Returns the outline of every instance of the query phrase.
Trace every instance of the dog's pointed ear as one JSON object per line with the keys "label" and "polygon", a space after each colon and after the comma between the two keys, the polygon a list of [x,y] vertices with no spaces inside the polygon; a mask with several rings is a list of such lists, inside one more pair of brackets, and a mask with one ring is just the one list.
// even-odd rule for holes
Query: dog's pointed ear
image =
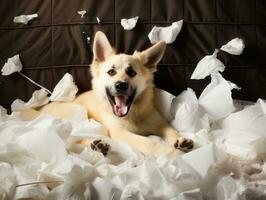
{"label": "dog's pointed ear", "polygon": [[107,57],[114,53],[114,50],[110,44],[106,36],[103,32],[99,31],[97,32],[96,33],[94,39],[93,48],[94,60],[97,61],[101,62],[106,60]]}
{"label": "dog's pointed ear", "polygon": [[140,53],[140,57],[142,64],[146,67],[151,68],[155,68],[157,65],[161,60],[164,54],[166,47],[166,43],[163,41],[157,43],[151,47],[141,52]]}

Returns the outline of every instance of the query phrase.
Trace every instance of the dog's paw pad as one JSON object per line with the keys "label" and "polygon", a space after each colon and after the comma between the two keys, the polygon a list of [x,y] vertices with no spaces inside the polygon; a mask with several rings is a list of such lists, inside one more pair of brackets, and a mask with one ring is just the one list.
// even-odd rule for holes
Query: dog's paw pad
{"label": "dog's paw pad", "polygon": [[184,152],[189,152],[192,148],[193,150],[194,144],[193,140],[184,138],[182,137],[180,137],[180,139],[179,137],[174,145],[175,148],[180,150]]}
{"label": "dog's paw pad", "polygon": [[104,156],[106,156],[110,149],[111,148],[109,144],[102,140],[94,140],[91,144],[91,149],[95,151],[101,152]]}

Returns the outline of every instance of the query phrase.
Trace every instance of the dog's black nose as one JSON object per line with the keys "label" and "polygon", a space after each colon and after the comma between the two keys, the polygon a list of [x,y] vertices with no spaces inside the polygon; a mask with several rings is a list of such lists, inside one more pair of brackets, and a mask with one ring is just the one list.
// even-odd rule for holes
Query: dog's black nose
{"label": "dog's black nose", "polygon": [[128,83],[127,82],[117,81],[115,84],[115,88],[117,92],[125,92],[128,88]]}

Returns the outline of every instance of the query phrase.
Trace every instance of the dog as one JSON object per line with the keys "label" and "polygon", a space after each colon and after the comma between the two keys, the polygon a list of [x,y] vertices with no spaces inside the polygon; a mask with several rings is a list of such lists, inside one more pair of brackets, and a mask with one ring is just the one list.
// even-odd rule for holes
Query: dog
{"label": "dog", "polygon": [[[157,65],[163,57],[166,47],[166,42],[160,42],[145,50],[140,52],[136,51],[133,55],[121,54],[117,54],[110,44],[106,36],[103,32],[98,31],[95,35],[93,46],[93,60],[90,69],[92,77],[92,90],[80,94],[71,104],[77,104],[83,107],[87,112],[89,118],[92,118],[104,125],[108,130],[108,134],[112,139],[124,142],[131,146],[132,148],[141,152],[146,155],[150,155],[157,156],[164,155],[171,157],[190,151],[193,147],[193,141],[182,137],[162,116],[156,107],[156,101],[154,93],[155,87],[153,81],[153,76]],[[71,113],[68,108],[70,107],[68,103],[53,102],[45,106],[38,111],[41,113],[49,113],[63,118]],[[85,139],[78,142],[81,144],[90,145],[93,150],[99,151],[106,155],[111,148],[104,140],[96,140],[92,141]],[[161,138],[156,140],[148,137],[150,135],[155,135]]]}

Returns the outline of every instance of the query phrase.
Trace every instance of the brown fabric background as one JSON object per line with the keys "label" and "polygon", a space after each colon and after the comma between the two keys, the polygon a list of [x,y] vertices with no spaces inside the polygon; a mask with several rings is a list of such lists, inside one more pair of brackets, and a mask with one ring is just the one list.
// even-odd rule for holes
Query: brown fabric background
{"label": "brown fabric background", "polygon": [[[167,47],[166,55],[160,64],[155,79],[156,85],[176,95],[188,87],[193,88],[199,95],[210,79],[199,81],[189,79],[198,61],[207,54],[211,54],[214,50],[235,37],[240,37],[244,39],[246,48],[241,56],[233,56],[223,52],[219,53],[219,58],[226,64],[227,68],[223,74],[226,78],[239,85],[243,90],[233,92],[234,98],[249,100],[255,100],[260,97],[266,99],[266,68],[265,64],[266,38],[266,0],[261,0],[121,0],[1,0],[0,13],[0,68],[9,57],[19,53],[24,66],[23,73],[49,89],[53,87],[67,71],[73,75],[81,92],[90,88],[90,77],[88,70],[92,57],[90,46],[86,46],[84,38],[84,32],[93,38],[95,32],[100,29],[107,34],[113,46],[120,52],[132,53],[136,50],[141,50],[151,46],[147,36],[154,25],[167,26],[176,20],[184,19],[184,25],[180,34],[175,42]],[[0,76],[0,104],[8,108],[13,99],[20,98],[26,101],[37,88],[17,74],[5,77]],[[128,18],[137,16],[141,16],[134,31],[124,31],[120,24],[121,18]],[[13,17],[22,14],[32,14],[37,12],[40,17],[25,25],[13,23]],[[86,17],[82,19],[76,12],[84,9],[88,11]],[[100,18],[102,23],[98,26],[96,16]]]}

